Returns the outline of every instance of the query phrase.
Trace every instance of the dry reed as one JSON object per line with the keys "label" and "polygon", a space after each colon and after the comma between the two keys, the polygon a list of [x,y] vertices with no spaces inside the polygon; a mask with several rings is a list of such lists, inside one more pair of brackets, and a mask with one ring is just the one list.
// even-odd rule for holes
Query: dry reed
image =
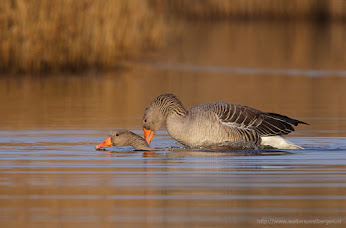
{"label": "dry reed", "polygon": [[150,5],[147,1],[137,0],[119,0],[115,1],[111,0],[96,1],[92,0],[61,0],[57,1],[45,0],[5,0],[0,2],[0,68],[2,72],[14,71],[18,72],[30,72],[60,70],[82,70],[89,67],[109,68],[115,66],[126,57],[136,55],[144,50],[151,49],[159,44],[162,38],[162,22],[160,15],[154,14]]}
{"label": "dry reed", "polygon": [[40,72],[44,71],[81,70],[95,67],[101,69],[112,68],[118,65],[125,59],[134,57],[160,46],[164,42],[164,36],[169,36],[166,23],[163,14],[176,18],[183,17],[193,19],[218,19],[225,18],[232,19],[236,18],[247,19],[276,18],[309,18],[322,20],[329,19],[345,19],[346,1],[332,0],[246,0],[140,0],[61,0],[57,1],[47,0],[1,0],[0,5],[0,72]]}

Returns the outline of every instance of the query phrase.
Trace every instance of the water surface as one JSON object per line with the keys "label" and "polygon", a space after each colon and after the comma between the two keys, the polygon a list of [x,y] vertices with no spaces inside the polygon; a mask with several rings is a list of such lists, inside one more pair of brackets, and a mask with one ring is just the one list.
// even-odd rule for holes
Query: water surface
{"label": "water surface", "polygon": [[[103,133],[99,131],[57,131],[20,131],[0,133],[0,179],[1,223],[7,227],[30,226],[34,227],[38,225],[47,226],[82,227],[128,225],[163,227],[186,226],[212,226],[216,224],[222,227],[259,225],[260,221],[275,220],[314,219],[344,221],[346,212],[346,178],[346,137],[291,137],[290,140],[306,148],[301,150],[234,151],[230,152],[176,151],[165,150],[152,152],[133,151],[130,147],[111,148],[107,151],[95,151],[92,147],[103,139]],[[165,148],[179,146],[162,131],[154,140],[152,147]]]}

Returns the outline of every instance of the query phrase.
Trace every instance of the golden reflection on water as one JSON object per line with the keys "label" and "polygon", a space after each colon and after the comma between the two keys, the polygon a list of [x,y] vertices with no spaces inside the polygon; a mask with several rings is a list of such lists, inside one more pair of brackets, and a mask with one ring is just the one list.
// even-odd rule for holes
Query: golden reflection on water
{"label": "golden reflection on water", "polygon": [[[263,218],[308,219],[345,219],[345,145],[340,146],[330,141],[342,142],[346,134],[346,77],[342,76],[345,65],[345,31],[341,25],[332,25],[322,28],[298,24],[278,25],[255,24],[251,25],[212,25],[186,27],[184,39],[179,39],[160,56],[155,56],[126,70],[104,73],[86,73],[82,75],[54,75],[7,77],[0,77],[0,226],[8,227],[154,227],[264,227],[256,221]],[[268,156],[208,156],[204,154],[173,152],[150,153],[119,151],[112,153],[94,151],[94,147],[111,129],[120,127],[141,130],[141,120],[144,108],[158,95],[167,92],[174,93],[181,99],[186,108],[207,102],[224,101],[244,104],[265,111],[281,113],[308,122],[311,126],[298,126],[294,136],[310,147],[300,152]],[[321,77],[290,72],[265,74],[259,70],[248,73],[232,73],[231,67],[274,69],[338,70],[336,74]],[[166,133],[160,134],[155,138],[157,145],[170,146],[175,145]],[[221,69],[214,72],[204,70],[210,66]],[[307,224],[294,224],[296,228]],[[326,138],[303,138],[321,136]],[[194,67],[185,70],[186,65]],[[159,67],[165,65],[178,67]]]}
{"label": "golden reflection on water", "polygon": [[0,85],[0,101],[3,107],[0,111],[0,125],[4,128],[10,129],[35,128],[47,128],[74,129],[85,128],[110,130],[117,127],[140,128],[143,111],[153,98],[162,93],[169,92],[176,94],[187,108],[203,103],[218,101],[224,101],[244,104],[265,111],[280,113],[309,122],[311,126],[298,126],[300,130],[314,131],[315,129],[337,131],[346,127],[346,102],[345,97],[346,77],[318,77],[246,75],[202,74],[197,75],[187,72],[179,72],[139,68],[118,75],[114,74],[80,77],[59,77],[39,79],[28,78],[18,79],[3,79]]}
{"label": "golden reflection on water", "polygon": [[[120,226],[152,226],[156,227],[195,226],[209,227],[217,224],[222,227],[252,225],[256,225],[257,219],[265,218],[306,219],[344,218],[345,214],[345,183],[342,175],[332,175],[336,169],[345,171],[346,165],[323,166],[319,165],[300,165],[279,164],[280,157],[276,162],[267,158],[245,160],[240,157],[206,158],[202,156],[176,157],[172,151],[172,156],[161,154],[155,159],[142,159],[137,155],[130,154],[128,158],[122,158],[117,154],[111,154],[112,159],[103,158],[98,160],[88,159],[84,160],[63,158],[57,155],[58,160],[46,160],[48,159],[26,161],[21,159],[7,161],[8,167],[4,168],[4,161],[0,163],[2,167],[2,185],[0,189],[2,226],[9,227],[25,226],[30,227],[42,226],[57,227],[62,226],[67,227]],[[304,227],[304,223],[294,225]]]}
{"label": "golden reflection on water", "polygon": [[341,23],[313,24],[305,23],[278,23],[274,22],[270,23],[263,22],[241,23],[222,23],[200,23],[184,23],[180,26],[174,27],[179,31],[181,30],[183,35],[174,40],[175,44],[168,47],[163,56],[160,56],[159,60],[171,63],[186,63],[205,66],[231,66],[246,67],[304,69],[345,69],[346,61],[346,45],[344,41],[346,37],[345,25]]}

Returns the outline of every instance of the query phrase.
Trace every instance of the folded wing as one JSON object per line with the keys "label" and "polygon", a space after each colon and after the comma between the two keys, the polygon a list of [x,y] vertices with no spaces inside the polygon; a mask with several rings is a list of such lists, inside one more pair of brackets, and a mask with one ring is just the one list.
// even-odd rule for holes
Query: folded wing
{"label": "folded wing", "polygon": [[293,126],[297,126],[299,123],[303,124],[307,124],[307,123],[282,115],[274,113],[263,112],[259,110],[247,106],[231,103],[219,102],[217,103],[210,103],[202,105],[196,107],[200,108],[206,111],[214,112],[218,116],[220,121],[224,124],[232,128],[235,128],[243,130],[254,131],[260,136],[270,136],[283,135],[288,134],[294,130]]}

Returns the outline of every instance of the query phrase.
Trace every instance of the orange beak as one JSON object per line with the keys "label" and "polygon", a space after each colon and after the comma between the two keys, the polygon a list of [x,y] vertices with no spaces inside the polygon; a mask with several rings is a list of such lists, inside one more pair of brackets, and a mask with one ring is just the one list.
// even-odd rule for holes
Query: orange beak
{"label": "orange beak", "polygon": [[154,136],[154,134],[155,132],[151,130],[146,130],[148,129],[143,128],[144,132],[144,138],[147,142],[149,145],[152,140]]}
{"label": "orange beak", "polygon": [[95,149],[106,148],[106,147],[110,147],[112,146],[111,137],[107,137],[104,141],[95,147]]}

